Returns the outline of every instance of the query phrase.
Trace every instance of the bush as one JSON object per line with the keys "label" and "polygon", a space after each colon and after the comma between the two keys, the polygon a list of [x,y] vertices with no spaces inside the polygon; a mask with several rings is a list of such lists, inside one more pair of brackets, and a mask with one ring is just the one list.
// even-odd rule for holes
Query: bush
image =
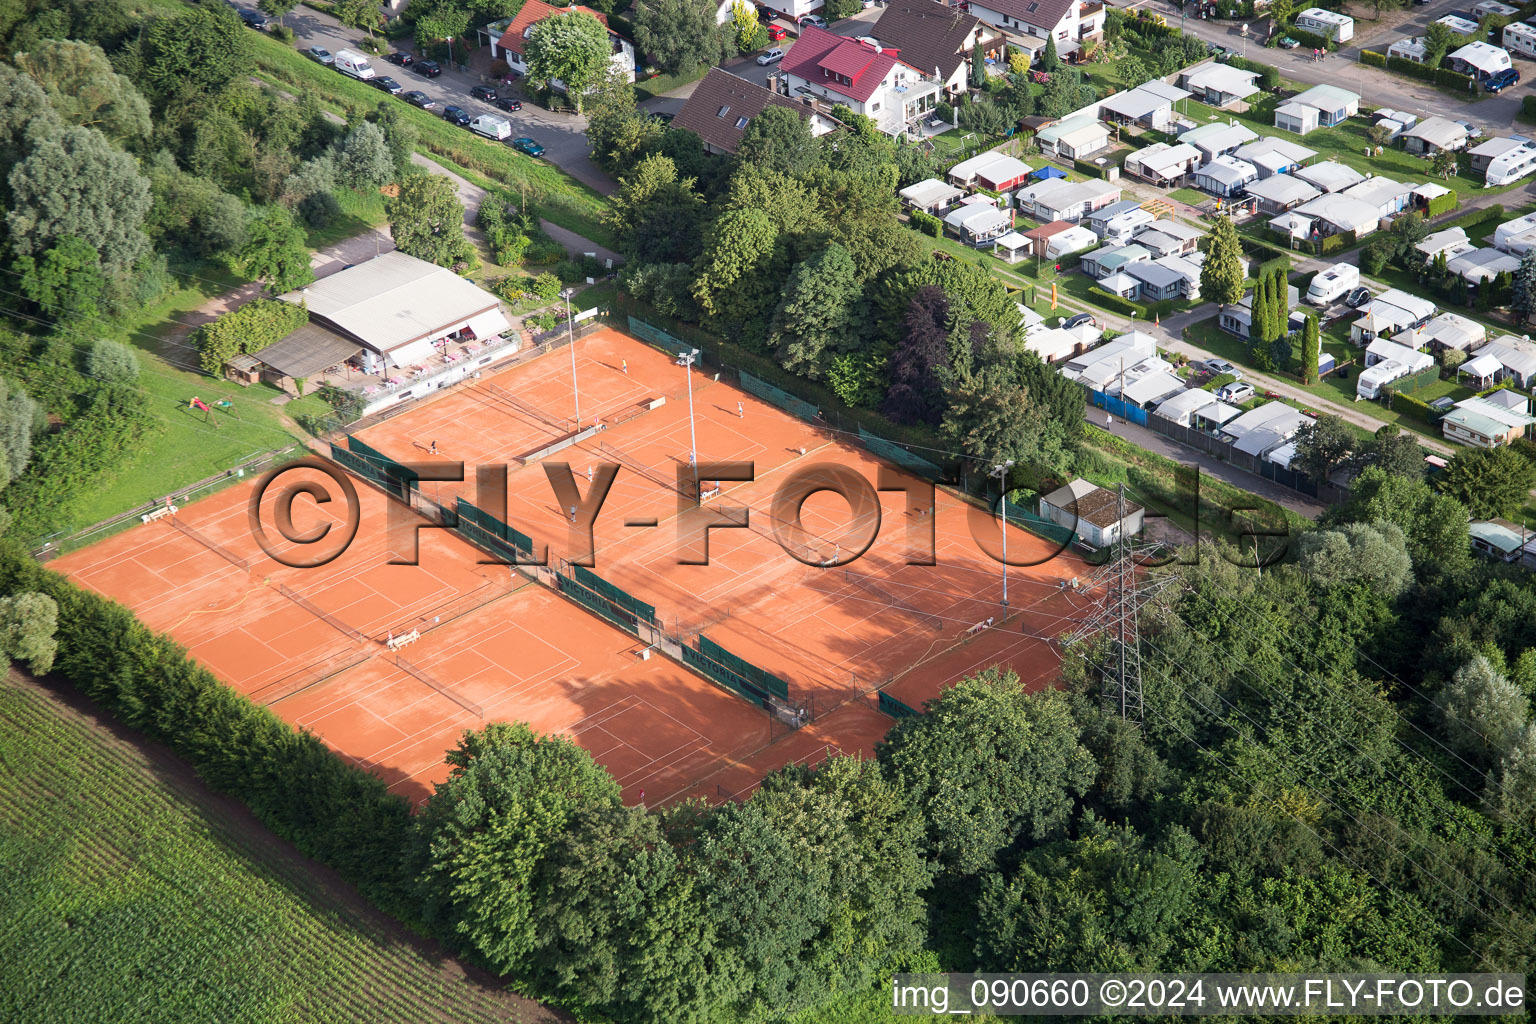
{"label": "bush", "polygon": [[293,28],[285,25],[280,25],[272,28],[271,35],[275,38],[282,42],[292,44],[296,35]]}
{"label": "bush", "polygon": [[554,273],[544,272],[533,278],[530,290],[541,299],[552,300],[558,296],[562,287],[561,278]]}
{"label": "bush", "polygon": [[935,238],[942,238],[943,223],[939,218],[922,211],[913,211],[910,215],[910,223],[919,230]]}
{"label": "bush", "polygon": [[300,202],[297,208],[299,215],[308,226],[319,229],[329,226],[342,212],[339,202],[334,194],[328,191],[313,193]]}
{"label": "bush", "polygon": [[1305,47],[1322,49],[1326,51],[1332,51],[1338,49],[1338,44],[1328,37],[1302,29],[1293,25],[1287,25],[1284,30],[1283,35],[1296,39]]}
{"label": "bush", "polygon": [[953,123],[955,114],[954,109],[948,102],[942,102],[937,103],[934,109],[934,115],[940,119],[947,122]]}
{"label": "bush", "polygon": [[1361,50],[1361,62],[1367,65],[1382,68],[1386,68],[1387,60],[1385,54],[1373,51],[1365,50]]}
{"label": "bush", "polygon": [[384,50],[383,44],[376,37],[370,36],[365,36],[358,44],[359,49],[371,54],[381,54]]}
{"label": "bush", "polygon": [[1536,123],[1536,95],[1531,95],[1527,94],[1522,98],[1521,107],[1518,116],[1521,120]]}
{"label": "bush", "polygon": [[578,263],[568,258],[555,265],[554,274],[558,279],[562,286],[576,284],[583,280],[584,276]]}
{"label": "bush", "polygon": [[1320,245],[1320,253],[1325,255],[1340,251],[1345,248],[1346,238],[1346,234],[1335,234],[1330,236],[1322,237]]}
{"label": "bush", "polygon": [[1395,389],[1402,382],[1394,382],[1391,388],[1387,389],[1387,405],[1391,410],[1414,418],[1428,425],[1432,426],[1439,422],[1440,414],[1428,404],[1420,399]]}
{"label": "bush", "polygon": [[97,380],[109,383],[132,383],[139,378],[141,367],[135,352],[127,346],[107,339],[96,339],[86,353],[85,364],[87,375]]}
{"label": "bush", "polygon": [[1455,209],[1459,204],[1459,197],[1457,193],[1453,192],[1443,196],[1438,196],[1430,200],[1427,205],[1427,216],[1432,218]]}
{"label": "bush", "polygon": [[1148,315],[1145,307],[1139,304],[1108,292],[1094,285],[1090,290],[1094,303],[1105,309],[1120,313],[1135,318],[1145,319]]}

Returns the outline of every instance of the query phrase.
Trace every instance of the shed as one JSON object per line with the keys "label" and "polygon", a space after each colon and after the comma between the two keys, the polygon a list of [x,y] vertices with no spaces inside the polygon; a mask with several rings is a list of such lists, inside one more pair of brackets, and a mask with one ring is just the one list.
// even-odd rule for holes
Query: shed
{"label": "shed", "polygon": [[225,377],[246,387],[260,382],[262,364],[254,356],[242,353],[234,356],[224,364]]}
{"label": "shed", "polygon": [[1104,547],[1117,542],[1122,535],[1131,536],[1141,533],[1144,523],[1144,511],[1142,507],[1113,492],[1078,478],[1040,499],[1039,514],[1044,518],[1073,530],[1080,539],[1094,547]]}
{"label": "shed", "polygon": [[286,389],[288,381],[312,378],[360,354],[364,346],[310,322],[254,354],[254,358],[267,368],[264,374],[271,382]]}
{"label": "shed", "polygon": [[1471,545],[1478,552],[1505,562],[1514,562],[1520,558],[1528,537],[1524,528],[1501,519],[1470,522],[1468,528]]}
{"label": "shed", "polygon": [[962,190],[935,178],[929,178],[900,190],[899,195],[909,208],[933,215],[945,211],[959,201],[963,194]]}

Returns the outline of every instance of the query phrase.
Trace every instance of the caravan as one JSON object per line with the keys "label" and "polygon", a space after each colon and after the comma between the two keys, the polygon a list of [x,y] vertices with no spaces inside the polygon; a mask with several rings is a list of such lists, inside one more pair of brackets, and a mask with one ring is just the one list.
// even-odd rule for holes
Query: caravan
{"label": "caravan", "polygon": [[1503,154],[1493,159],[1489,164],[1486,171],[1486,183],[1490,188],[1513,183],[1536,171],[1536,148],[1528,145]]}
{"label": "caravan", "polygon": [[1306,301],[1310,304],[1325,308],[1347,294],[1359,284],[1360,275],[1358,267],[1345,263],[1339,263],[1316,275],[1311,284],[1306,295]]}

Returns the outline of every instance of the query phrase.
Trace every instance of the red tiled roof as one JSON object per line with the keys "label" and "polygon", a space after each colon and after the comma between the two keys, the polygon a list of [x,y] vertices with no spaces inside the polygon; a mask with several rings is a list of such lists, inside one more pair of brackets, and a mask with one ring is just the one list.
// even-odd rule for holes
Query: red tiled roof
{"label": "red tiled roof", "polygon": [[575,12],[582,12],[594,17],[608,29],[607,14],[583,6],[577,5],[567,8],[557,8],[538,0],[526,0],[523,6],[508,26],[498,43],[500,47],[520,55],[524,53],[527,32],[533,25],[552,16]]}
{"label": "red tiled roof", "polygon": [[[845,38],[812,26],[806,26],[781,63],[784,72],[862,102],[869,100],[898,60],[894,51],[881,52],[867,44]],[[838,79],[833,75],[842,75],[852,83]]]}

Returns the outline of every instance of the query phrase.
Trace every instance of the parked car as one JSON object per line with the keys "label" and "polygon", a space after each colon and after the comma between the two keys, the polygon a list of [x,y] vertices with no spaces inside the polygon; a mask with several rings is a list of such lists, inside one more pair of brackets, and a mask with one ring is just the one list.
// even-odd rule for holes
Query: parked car
{"label": "parked car", "polygon": [[237,8],[237,13],[247,27],[258,30],[266,30],[268,25],[267,17],[258,11],[241,8]]}
{"label": "parked car", "polygon": [[825,18],[819,15],[811,14],[800,17],[797,23],[802,29],[809,26],[825,29],[827,24]]}
{"label": "parked car", "polygon": [[783,49],[779,47],[773,47],[761,54],[756,59],[756,63],[761,66],[765,66],[781,61],[785,54]]}
{"label": "parked car", "polygon": [[311,46],[305,51],[305,55],[310,59],[324,66],[332,66],[334,63],[334,56],[327,50],[318,46]]}
{"label": "parked car", "polygon": [[454,105],[444,106],[442,113],[443,119],[459,126],[468,126],[472,120],[470,115],[460,107]]}
{"label": "parked car", "polygon": [[520,137],[512,141],[511,145],[516,149],[532,157],[541,157],[544,153],[544,147],[531,138],[527,137]]}
{"label": "parked car", "polygon": [[1248,400],[1256,395],[1253,385],[1243,382],[1235,381],[1222,387],[1216,393],[1218,398],[1230,404],[1238,404]]}
{"label": "parked car", "polygon": [[1357,287],[1350,291],[1344,300],[1346,306],[1353,309],[1359,308],[1369,302],[1372,297],[1371,293],[1367,287]]}
{"label": "parked car", "polygon": [[769,26],[767,31],[770,42],[780,42],[787,38],[787,30],[782,26],[774,24]]}
{"label": "parked car", "polygon": [[504,97],[498,97],[493,101],[493,105],[499,109],[511,112],[520,111],[522,107],[520,100]]}
{"label": "parked car", "polygon": [[1214,375],[1231,375],[1237,380],[1241,380],[1243,375],[1241,370],[1228,361],[1214,358],[1205,360],[1204,365],[1205,370]]}
{"label": "parked car", "polygon": [[1288,36],[1287,37],[1283,37],[1279,44],[1282,48],[1291,49],[1297,48],[1300,44],[1298,40],[1297,40]]}
{"label": "parked car", "polygon": [[412,70],[417,73],[427,77],[438,77],[441,73],[441,67],[438,62],[431,60],[418,60],[409,65]]}
{"label": "parked car", "polygon": [[400,95],[402,99],[409,103],[422,109],[429,109],[434,105],[434,101],[424,93],[418,90],[413,90]]}
{"label": "parked car", "polygon": [[1517,84],[1520,80],[1520,72],[1514,68],[1506,68],[1489,77],[1484,83],[1484,87],[1487,92],[1496,94],[1505,88]]}
{"label": "parked car", "polygon": [[1092,314],[1084,312],[1066,318],[1061,325],[1063,329],[1071,329],[1085,324],[1093,326],[1097,326],[1096,320]]}
{"label": "parked car", "polygon": [[402,92],[403,88],[400,83],[388,76],[372,78],[370,82],[373,86],[392,95],[398,95]]}
{"label": "parked car", "polygon": [[484,85],[476,85],[470,91],[471,98],[493,103],[497,100],[497,93],[495,89]]}
{"label": "parked car", "polygon": [[409,67],[415,63],[415,58],[409,54],[397,51],[385,55],[384,60],[401,67]]}

